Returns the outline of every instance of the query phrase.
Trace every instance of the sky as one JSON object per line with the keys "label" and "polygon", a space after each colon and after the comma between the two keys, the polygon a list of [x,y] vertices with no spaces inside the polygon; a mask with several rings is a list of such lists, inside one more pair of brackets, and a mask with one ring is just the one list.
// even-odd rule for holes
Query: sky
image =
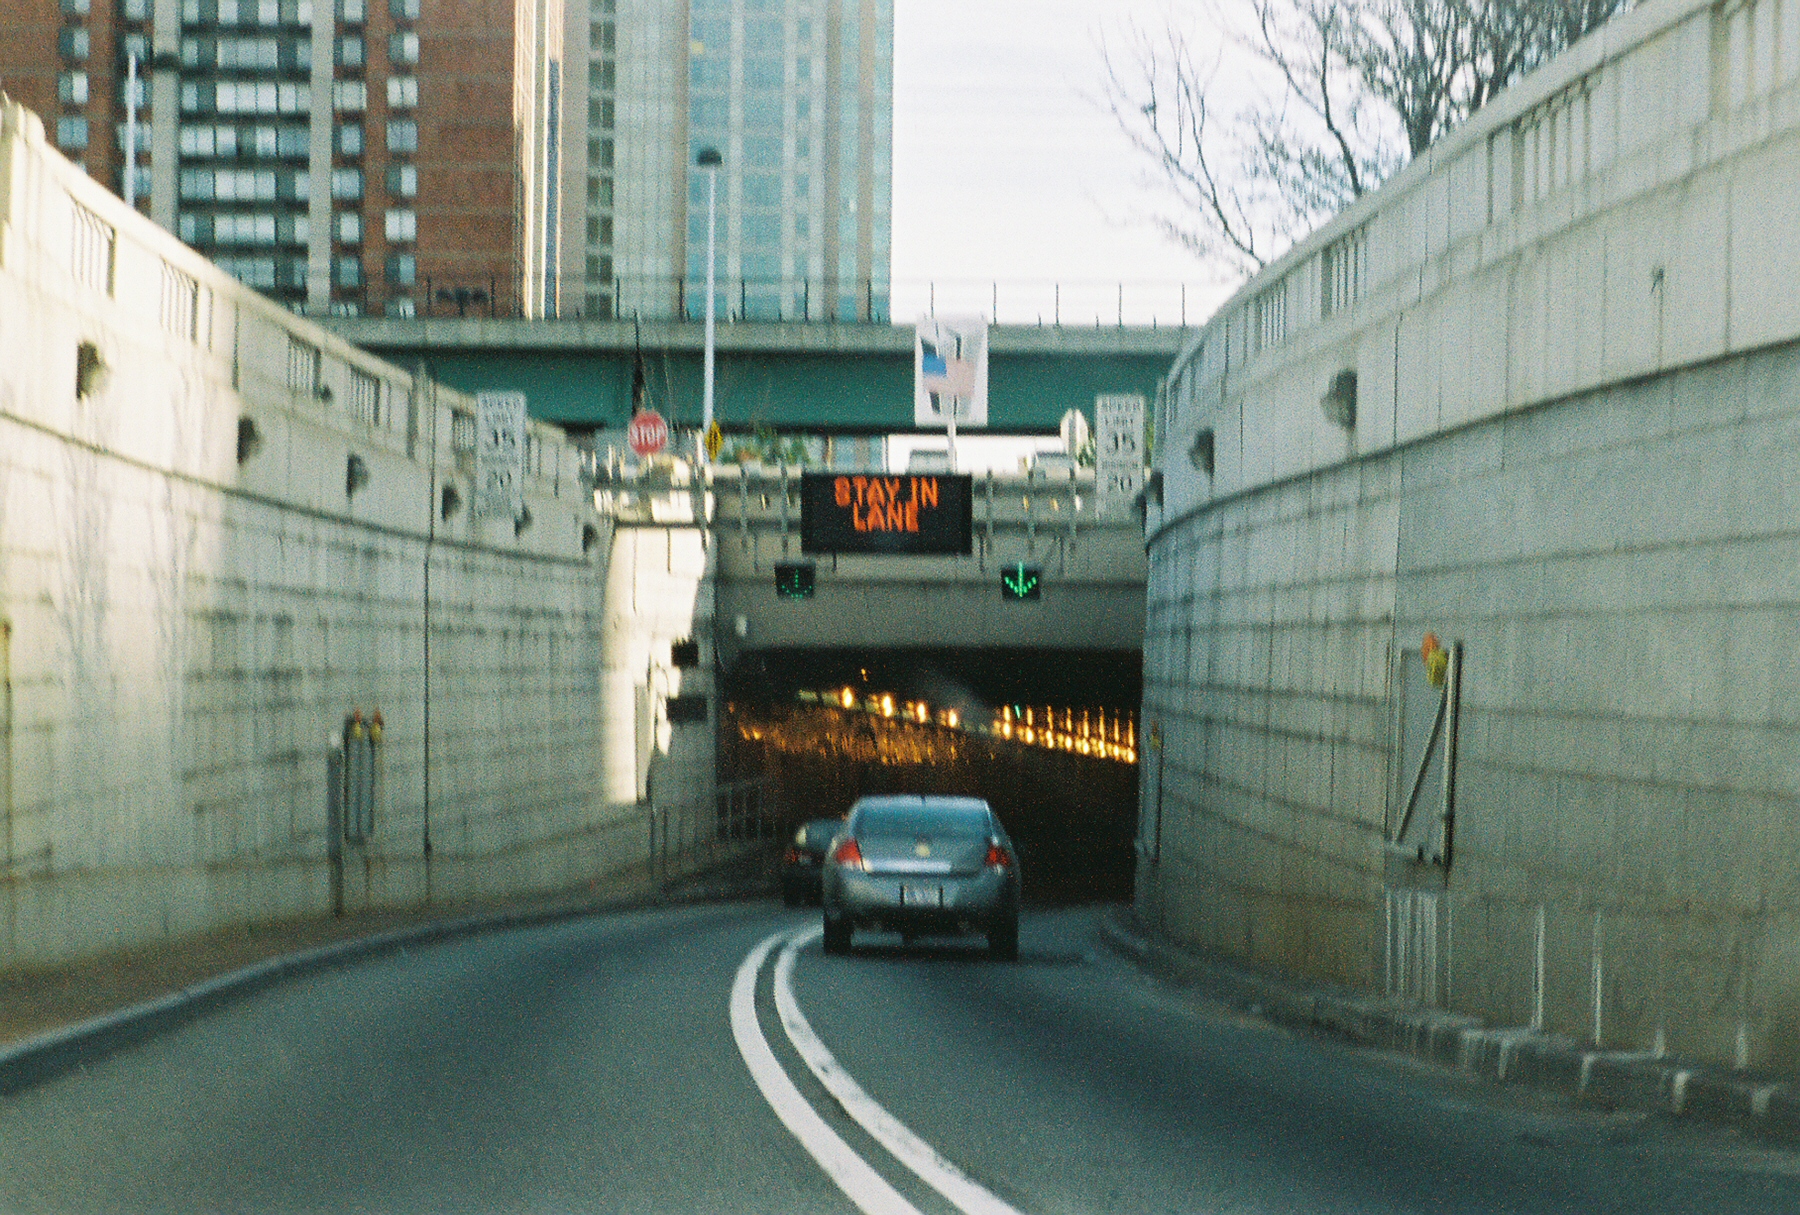
{"label": "sky", "polygon": [[1214,273],[1141,221],[1156,201],[1142,181],[1144,170],[1098,98],[1105,78],[1099,38],[1117,38],[1126,21],[1159,28],[1173,0],[895,0],[893,316],[901,322],[932,307],[941,312],[985,313],[1003,323],[1052,322],[1059,308],[1063,324],[1117,321],[1122,287],[1126,323],[1180,323],[1184,282],[1188,322],[1197,323],[1230,293]]}

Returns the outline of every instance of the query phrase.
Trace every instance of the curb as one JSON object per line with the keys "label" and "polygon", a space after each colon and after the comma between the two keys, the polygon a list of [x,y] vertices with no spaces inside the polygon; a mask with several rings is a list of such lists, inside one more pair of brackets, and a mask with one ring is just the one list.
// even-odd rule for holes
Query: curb
{"label": "curb", "polygon": [[1106,912],[1100,919],[1101,936],[1110,946],[1149,971],[1182,983],[1203,984],[1211,993],[1271,1022],[1338,1035],[1355,1043],[1403,1053],[1490,1080],[1562,1092],[1576,1100],[1605,1107],[1748,1125],[1763,1134],[1800,1138],[1800,1085],[1770,1077],[1643,1052],[1603,1051],[1567,1037],[1520,1028],[1490,1027],[1479,1018],[1449,1013],[1333,987],[1308,987],[1197,952],[1143,931],[1130,907]]}
{"label": "curb", "polygon": [[354,938],[266,959],[189,985],[161,997],[61,1027],[0,1048],[0,1097],[8,1096],[190,1022],[215,1009],[285,981],[319,971],[420,945],[485,933],[542,925],[603,913],[749,897],[766,892],[770,883],[764,878],[739,878],[711,882],[704,871],[666,880],[650,891],[519,911],[482,912]]}

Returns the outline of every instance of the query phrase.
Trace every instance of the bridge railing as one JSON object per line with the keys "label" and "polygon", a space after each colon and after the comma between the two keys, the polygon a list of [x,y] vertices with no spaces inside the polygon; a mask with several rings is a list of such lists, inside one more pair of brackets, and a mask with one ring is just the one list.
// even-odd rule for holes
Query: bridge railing
{"label": "bridge railing", "polygon": [[[716,280],[713,311],[720,323],[751,322],[888,325],[923,314],[984,315],[997,324],[1055,327],[1159,326],[1184,328],[1203,319],[1218,291],[1176,280],[1022,280],[931,278],[830,280],[820,277],[763,278],[733,275]],[[498,275],[469,278],[421,277],[412,282],[389,282],[377,276],[347,298],[334,299],[331,310],[371,316],[516,318],[529,317],[557,320],[703,320],[705,312],[705,281],[671,276],[622,276],[564,281],[555,299],[525,299],[516,283]]]}

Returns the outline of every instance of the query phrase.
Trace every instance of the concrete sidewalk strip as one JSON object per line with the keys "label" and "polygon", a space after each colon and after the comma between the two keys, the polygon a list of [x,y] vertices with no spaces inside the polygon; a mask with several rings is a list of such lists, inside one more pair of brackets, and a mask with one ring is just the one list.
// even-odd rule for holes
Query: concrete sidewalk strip
{"label": "concrete sidewalk strip", "polygon": [[1800,1135],[1800,1086],[1769,1077],[1696,1064],[1648,1052],[1602,1051],[1568,1037],[1512,1027],[1490,1027],[1478,1018],[1433,1010],[1335,987],[1311,986],[1188,949],[1142,929],[1128,907],[1101,916],[1102,935],[1113,947],[1155,973],[1206,988],[1209,994],[1277,1023],[1334,1034],[1359,1044],[1400,1052],[1500,1082],[1532,1085],[1609,1107],[1748,1124],[1760,1131],[1786,1136]]}
{"label": "concrete sidewalk strip", "polygon": [[[612,892],[572,898],[524,900],[507,907],[437,919],[422,908],[419,923],[350,937],[297,951],[282,952],[189,983],[172,991],[0,1045],[0,1096],[9,1095],[202,1016],[213,1009],[290,978],[404,949],[470,935],[547,924],[593,914],[687,902],[749,897],[773,888],[766,874],[737,872],[756,855],[750,851],[710,869],[689,872],[659,882],[647,876],[640,881],[609,882]],[[173,955],[187,949],[204,950],[206,942],[173,942],[164,948]],[[297,933],[321,926],[310,922],[289,927]],[[266,934],[277,942],[284,934],[276,928]]]}

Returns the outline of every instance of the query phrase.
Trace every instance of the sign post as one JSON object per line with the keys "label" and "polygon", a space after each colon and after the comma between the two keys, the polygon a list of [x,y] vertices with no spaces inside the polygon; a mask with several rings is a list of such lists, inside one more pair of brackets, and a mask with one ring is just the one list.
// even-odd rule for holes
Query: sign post
{"label": "sign post", "polygon": [[1102,512],[1113,513],[1130,506],[1143,485],[1144,465],[1143,439],[1146,401],[1140,394],[1098,395],[1095,400],[1096,449],[1095,454],[1096,486]]}
{"label": "sign post", "polygon": [[951,472],[956,470],[956,436],[959,422],[974,427],[987,426],[988,335],[986,317],[948,317],[924,316],[917,323],[915,341],[915,426],[945,428]]}
{"label": "sign post", "polygon": [[522,509],[527,417],[526,394],[519,392],[482,392],[477,395],[477,424],[475,453],[475,486],[471,514],[475,516],[499,516],[517,520]]}

